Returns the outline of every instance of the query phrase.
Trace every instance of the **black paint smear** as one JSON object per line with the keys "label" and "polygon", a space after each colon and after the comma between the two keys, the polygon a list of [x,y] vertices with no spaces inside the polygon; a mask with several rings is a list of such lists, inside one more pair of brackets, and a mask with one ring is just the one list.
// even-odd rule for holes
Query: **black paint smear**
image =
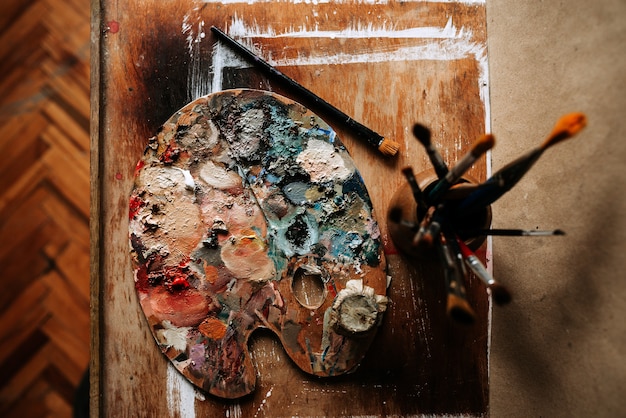
{"label": "black paint smear", "polygon": [[175,140],[179,143],[180,143],[182,139],[186,136],[189,131],[191,127],[191,125],[185,125],[179,124],[176,129],[175,136]]}
{"label": "black paint smear", "polygon": [[137,257],[137,260],[139,264],[143,264],[146,262],[146,258],[144,256],[144,252],[146,249],[141,240],[137,235],[133,233],[130,237],[130,241],[132,250],[136,253]]}
{"label": "black paint smear", "polygon": [[202,242],[203,247],[214,250],[218,248],[218,234],[214,231],[210,231],[208,234],[207,238],[205,238]]}
{"label": "black paint smear", "polygon": [[352,176],[343,183],[342,193],[345,195],[352,193],[356,193],[371,211],[372,206],[371,201],[367,192],[364,182],[359,173],[355,172]]}
{"label": "black paint smear", "polygon": [[297,215],[292,223],[288,228],[285,234],[286,239],[297,248],[301,248],[304,244],[310,237],[308,226],[304,218],[304,215]]}
{"label": "black paint smear", "polygon": [[[232,149],[241,144],[242,130],[243,128],[240,123],[243,114],[248,111],[254,109],[261,110],[264,116],[263,121],[264,125],[260,130],[264,135],[260,138],[260,145],[253,155],[247,156],[233,155],[239,164],[246,166],[254,165],[262,161],[269,147],[269,137],[266,131],[266,127],[269,116],[267,111],[259,101],[243,102],[247,99],[238,95],[231,96],[220,96],[220,103],[221,105],[218,110],[213,116],[213,122],[218,126],[220,137],[226,141]],[[215,105],[215,102],[210,103]]]}
{"label": "black paint smear", "polygon": [[[309,184],[311,179],[309,174],[300,166],[296,163],[291,165],[287,164],[280,166],[273,170],[268,170],[268,172],[275,176],[280,178],[280,181],[275,185],[283,189],[289,185],[298,183]],[[286,195],[284,196],[288,199]]]}
{"label": "black paint smear", "polygon": [[318,260],[321,260],[325,255],[328,251],[328,250],[323,244],[317,243],[311,246],[311,252],[316,255],[318,256]]}
{"label": "black paint smear", "polygon": [[173,361],[182,362],[187,360],[188,358],[187,354],[185,352],[181,352],[178,356],[173,359]]}
{"label": "black paint smear", "polygon": [[146,137],[156,131],[176,111],[185,105],[189,100],[187,88],[188,84],[188,76],[190,64],[185,36],[172,20],[171,27],[164,26],[164,21],[160,21],[160,26],[146,31],[143,35],[141,44],[133,52],[134,57],[130,57],[132,63],[141,61],[141,65],[129,65],[136,74],[137,89],[128,94],[129,101],[128,106],[130,112],[137,115],[134,119],[145,121]]}
{"label": "black paint smear", "polygon": [[149,273],[147,276],[147,282],[150,287],[155,287],[164,282],[165,276],[162,274],[157,272],[155,273]]}

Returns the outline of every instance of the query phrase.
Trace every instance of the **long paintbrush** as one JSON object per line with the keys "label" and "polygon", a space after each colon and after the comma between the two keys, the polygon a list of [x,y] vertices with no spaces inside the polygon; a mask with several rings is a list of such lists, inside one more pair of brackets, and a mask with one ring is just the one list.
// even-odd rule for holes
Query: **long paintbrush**
{"label": "long paintbrush", "polygon": [[489,236],[559,236],[566,235],[564,231],[559,229],[551,230],[534,230],[512,229],[476,229],[474,230],[466,230],[458,231],[460,235],[466,237]]}
{"label": "long paintbrush", "polygon": [[241,44],[216,27],[212,26],[211,31],[219,38],[246,58],[269,77],[283,83],[300,96],[314,103],[320,108],[349,128],[357,137],[378,149],[383,154],[389,156],[395,155],[398,151],[399,145],[396,141],[386,138],[369,128],[356,121],[340,110],[284,74],[268,63],[264,61]]}
{"label": "long paintbrush", "polygon": [[549,135],[540,146],[530,151],[503,167],[494,174],[484,183],[484,186],[467,196],[459,205],[456,212],[460,214],[469,213],[487,206],[494,202],[514,186],[528,171],[545,151],[552,146],[562,141],[572,137],[586,126],[587,121],[586,116],[582,113],[571,113],[560,118]]}

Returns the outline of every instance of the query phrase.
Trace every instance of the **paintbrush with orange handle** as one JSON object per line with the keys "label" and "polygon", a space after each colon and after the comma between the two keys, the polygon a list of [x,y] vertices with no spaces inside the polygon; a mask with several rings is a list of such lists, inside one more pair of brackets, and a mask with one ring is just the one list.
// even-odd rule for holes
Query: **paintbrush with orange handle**
{"label": "paintbrush with orange handle", "polygon": [[571,113],[560,118],[554,127],[552,131],[540,146],[530,151],[503,167],[494,174],[477,190],[465,198],[459,205],[456,210],[460,215],[484,208],[494,202],[514,186],[523,177],[539,158],[545,150],[558,143],[572,137],[585,127],[587,122],[586,116],[582,113]]}
{"label": "paintbrush with orange handle", "polygon": [[463,175],[476,161],[480,157],[494,146],[495,140],[493,136],[489,134],[485,134],[478,139],[472,146],[469,152],[466,153],[448,172],[443,178],[438,181],[432,190],[428,193],[427,200],[432,203],[438,202],[449,189],[460,180]]}

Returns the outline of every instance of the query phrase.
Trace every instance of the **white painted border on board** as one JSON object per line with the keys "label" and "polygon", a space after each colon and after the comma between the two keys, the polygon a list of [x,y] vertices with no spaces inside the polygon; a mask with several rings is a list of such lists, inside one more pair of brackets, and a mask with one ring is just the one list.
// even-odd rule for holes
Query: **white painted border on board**
{"label": "white painted border on board", "polygon": [[[376,37],[403,38],[412,38],[427,41],[421,45],[399,48],[393,51],[373,52],[355,54],[341,53],[330,55],[313,55],[288,59],[268,57],[264,59],[275,67],[307,65],[344,65],[360,63],[431,60],[455,60],[473,57],[479,64],[479,86],[480,97],[486,111],[485,125],[488,133],[490,129],[490,110],[489,106],[488,69],[486,46],[472,41],[473,35],[471,31],[463,28],[458,29],[454,26],[451,16],[444,27],[418,27],[395,31],[384,26],[364,25],[337,31],[301,30],[286,31],[278,35],[270,26],[262,28],[257,24],[248,24],[235,15],[228,29],[230,35],[238,38],[244,43],[251,38],[265,38],[276,37],[293,38],[302,37],[349,38],[356,39]],[[188,47],[192,64],[190,68],[189,83],[190,96],[192,100],[198,97],[221,90],[221,74],[223,68],[246,68],[250,65],[228,49],[216,44],[213,54],[213,68],[209,71],[204,72],[198,67],[201,61],[197,56],[198,44],[205,38],[204,21],[198,21],[196,30],[185,16],[181,30],[187,35]],[[253,46],[248,42],[249,49],[254,50]]]}

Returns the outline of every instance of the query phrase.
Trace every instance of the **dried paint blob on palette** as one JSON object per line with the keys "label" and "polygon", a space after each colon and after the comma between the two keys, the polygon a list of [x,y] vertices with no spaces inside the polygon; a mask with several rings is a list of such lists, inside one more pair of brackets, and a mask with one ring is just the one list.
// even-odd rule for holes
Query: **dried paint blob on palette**
{"label": "dried paint blob on palette", "polygon": [[333,376],[352,371],[364,356],[385,310],[387,277],[379,230],[365,186],[347,151],[327,124],[301,105],[275,94],[254,90],[222,91],[196,100],[174,114],[151,139],[136,169],[135,186],[130,197],[129,230],[135,284],[141,305],[159,347],[179,371],[198,387],[220,397],[235,398],[253,392],[257,376],[247,347],[250,334],[261,326],[274,332],[295,364],[306,372],[320,376]]}

